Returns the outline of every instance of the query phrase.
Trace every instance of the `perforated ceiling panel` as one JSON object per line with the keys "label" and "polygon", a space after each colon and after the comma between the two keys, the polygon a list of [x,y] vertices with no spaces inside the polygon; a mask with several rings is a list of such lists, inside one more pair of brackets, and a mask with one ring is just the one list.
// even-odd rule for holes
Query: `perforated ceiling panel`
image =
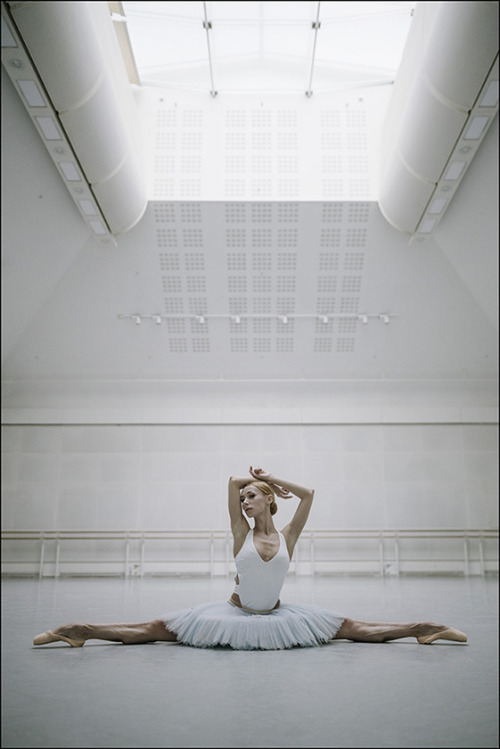
{"label": "perforated ceiling panel", "polygon": [[153,222],[157,255],[158,289],[162,304],[149,313],[162,327],[160,343],[171,356],[169,365],[184,372],[196,369],[190,355],[204,367],[220,367],[243,376],[248,361],[266,362],[266,373],[278,373],[284,359],[306,371],[315,359],[314,371],[325,371],[325,357],[347,358],[355,352],[360,323],[362,285],[370,212],[375,209],[376,169],[369,143],[380,127],[380,97],[367,90],[317,98],[281,96],[222,96],[216,99],[163,90],[142,92],[149,100],[151,171],[151,202],[147,213]]}
{"label": "perforated ceiling panel", "polygon": [[158,281],[161,285],[168,347],[172,353],[292,354],[301,351],[304,355],[347,354],[354,352],[360,319],[340,316],[363,313],[360,305],[370,204],[333,203],[312,205],[268,202],[215,204],[154,202],[153,206],[158,254]]}
{"label": "perforated ceiling panel", "polygon": [[389,94],[365,90],[314,99],[291,97],[245,97],[226,96],[216,100],[199,96],[188,97],[180,92],[162,91],[160,95],[147,90],[142,96],[149,99],[150,113],[148,128],[154,132],[149,147],[153,150],[151,196],[156,200],[225,200],[229,201],[357,200],[374,200],[376,195],[376,149],[371,147],[376,140],[384,110],[379,101]]}

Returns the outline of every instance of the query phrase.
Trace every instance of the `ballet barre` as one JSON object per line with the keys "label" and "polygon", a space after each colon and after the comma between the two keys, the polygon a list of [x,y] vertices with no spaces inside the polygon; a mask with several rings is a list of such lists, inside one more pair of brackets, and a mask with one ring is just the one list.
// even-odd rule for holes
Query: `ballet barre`
{"label": "ballet barre", "polygon": [[[2,530],[2,575],[23,575],[58,578],[62,575],[116,575],[124,577],[143,577],[148,574],[207,575],[213,576],[234,574],[235,568],[232,552],[232,536],[229,529],[203,529],[199,530]],[[466,576],[498,571],[498,530],[470,529],[343,529],[305,529],[296,547],[289,574],[302,575],[333,574],[361,574],[396,575],[414,572],[441,574],[449,572]],[[436,541],[443,545],[450,540],[460,549],[460,553],[437,553],[429,547]],[[408,555],[406,547],[413,540],[428,545],[427,553]],[[486,555],[485,544],[491,549],[494,545],[495,553]],[[74,550],[80,551],[80,556],[74,557]]]}

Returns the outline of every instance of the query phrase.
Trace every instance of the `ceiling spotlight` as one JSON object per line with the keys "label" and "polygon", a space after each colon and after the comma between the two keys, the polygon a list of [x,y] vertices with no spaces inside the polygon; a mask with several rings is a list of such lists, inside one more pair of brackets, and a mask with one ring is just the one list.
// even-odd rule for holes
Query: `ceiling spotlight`
{"label": "ceiling spotlight", "polygon": [[279,320],[284,324],[287,324],[288,322],[288,317],[285,315],[281,315],[283,316],[279,316]]}
{"label": "ceiling spotlight", "polygon": [[155,319],[156,324],[160,324],[162,323],[162,319],[160,315],[153,315],[154,321]]}
{"label": "ceiling spotlight", "polygon": [[240,324],[241,322],[241,317],[237,315],[231,317],[231,320],[237,324]]}
{"label": "ceiling spotlight", "polygon": [[137,325],[140,325],[141,323],[141,317],[138,315],[134,315],[133,317]]}
{"label": "ceiling spotlight", "polygon": [[198,323],[203,324],[205,323],[205,317],[202,315],[198,315],[200,316],[196,316],[196,319]]}
{"label": "ceiling spotlight", "polygon": [[358,318],[363,324],[367,324],[368,323],[368,319],[367,315],[362,314],[358,316]]}
{"label": "ceiling spotlight", "polygon": [[327,324],[329,322],[329,318],[325,315],[319,316],[319,322],[320,320],[323,324]]}
{"label": "ceiling spotlight", "polygon": [[379,315],[380,320],[382,320],[384,324],[388,324],[390,321],[389,316],[385,314],[380,314],[382,315]]}

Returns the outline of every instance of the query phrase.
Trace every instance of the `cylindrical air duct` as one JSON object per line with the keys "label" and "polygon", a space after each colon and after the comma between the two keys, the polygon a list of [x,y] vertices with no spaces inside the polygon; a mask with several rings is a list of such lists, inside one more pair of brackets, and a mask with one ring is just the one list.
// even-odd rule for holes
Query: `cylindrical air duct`
{"label": "cylindrical air duct", "polygon": [[[11,13],[89,184],[112,234],[120,234],[135,225],[143,215],[147,205],[145,170],[140,158],[140,149],[136,140],[136,128],[130,120],[133,102],[130,86],[116,80],[117,70],[125,70],[118,45],[116,41],[107,2],[9,2]],[[110,23],[109,44],[102,45],[103,33],[95,27],[97,23]],[[130,92],[130,101],[124,101],[124,92]],[[110,60],[112,54],[118,59]]]}
{"label": "cylindrical air duct", "polygon": [[416,230],[431,194],[440,178],[481,89],[498,53],[498,2],[450,2],[428,3],[422,2],[417,4],[392,98],[389,104],[385,128],[388,133],[383,150],[379,196],[379,207],[386,219],[399,230],[412,233]]}

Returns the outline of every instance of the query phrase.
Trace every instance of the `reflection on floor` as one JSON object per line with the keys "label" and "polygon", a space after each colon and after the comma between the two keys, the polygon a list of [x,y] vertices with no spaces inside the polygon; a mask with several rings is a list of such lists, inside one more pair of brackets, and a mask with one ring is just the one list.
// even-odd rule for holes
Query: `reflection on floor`
{"label": "reflection on floor", "polygon": [[429,646],[418,645],[413,638],[373,645],[339,640],[319,648],[264,652],[244,652],[227,649],[201,650],[169,642],[130,646],[93,640],[78,650],[61,643],[36,648],[31,645],[34,634],[68,622],[147,621],[167,612],[211,600],[226,599],[233,585],[227,578],[147,578],[143,579],[73,578],[36,580],[7,578],[3,580],[2,688],[2,747],[498,747],[498,577],[484,578],[434,577],[371,578],[345,577],[287,578],[281,600],[321,605],[348,617],[368,621],[404,621],[433,620],[467,632],[468,644],[440,641]]}

